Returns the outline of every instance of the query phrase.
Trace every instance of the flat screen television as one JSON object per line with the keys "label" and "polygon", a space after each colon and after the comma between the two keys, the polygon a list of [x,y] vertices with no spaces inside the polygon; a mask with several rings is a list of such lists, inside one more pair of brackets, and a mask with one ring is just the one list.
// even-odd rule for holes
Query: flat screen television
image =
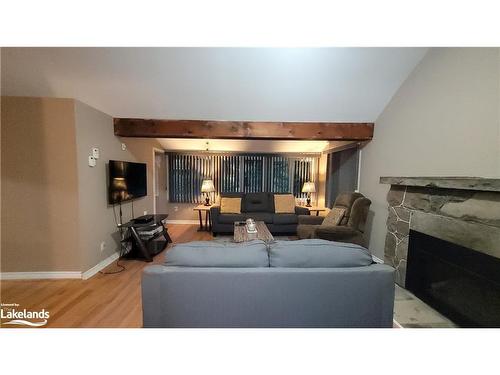
{"label": "flat screen television", "polygon": [[114,204],[142,197],[147,195],[147,167],[145,163],[138,163],[122,161],[110,160],[109,165],[108,204]]}

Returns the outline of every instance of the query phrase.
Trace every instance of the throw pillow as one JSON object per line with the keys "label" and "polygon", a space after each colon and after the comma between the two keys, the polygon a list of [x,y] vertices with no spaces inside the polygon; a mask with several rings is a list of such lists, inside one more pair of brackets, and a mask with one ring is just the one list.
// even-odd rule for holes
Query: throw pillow
{"label": "throw pillow", "polygon": [[274,194],[275,213],[295,213],[295,199],[293,195],[291,194],[286,194],[280,195]]}
{"label": "throw pillow", "polygon": [[326,217],[325,218],[322,223],[321,226],[338,226],[344,216],[346,210],[345,208],[337,207],[333,207]]}
{"label": "throw pillow", "polygon": [[241,212],[241,198],[236,198],[222,197],[220,207],[221,205],[220,213],[223,214],[240,214]]}

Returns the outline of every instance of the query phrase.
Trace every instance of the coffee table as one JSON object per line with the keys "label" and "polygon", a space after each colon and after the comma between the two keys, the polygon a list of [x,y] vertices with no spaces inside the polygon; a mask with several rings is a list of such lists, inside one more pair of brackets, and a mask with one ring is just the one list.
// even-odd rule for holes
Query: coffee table
{"label": "coffee table", "polygon": [[253,240],[258,239],[263,241],[268,242],[274,241],[274,238],[267,227],[263,221],[255,221],[257,233],[248,233],[245,225],[238,226],[235,221],[234,230],[234,242],[244,242]]}

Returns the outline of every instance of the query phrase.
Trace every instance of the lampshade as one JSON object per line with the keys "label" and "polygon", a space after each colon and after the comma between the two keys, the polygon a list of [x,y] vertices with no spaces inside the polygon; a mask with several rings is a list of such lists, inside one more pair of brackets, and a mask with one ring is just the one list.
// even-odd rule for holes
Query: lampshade
{"label": "lampshade", "polygon": [[307,193],[314,193],[316,192],[315,187],[315,183],[313,182],[305,182],[302,189],[302,192]]}
{"label": "lampshade", "polygon": [[210,179],[208,180],[203,180],[202,183],[201,192],[207,193],[209,192],[213,192],[215,191],[215,187],[213,182],[214,181]]}

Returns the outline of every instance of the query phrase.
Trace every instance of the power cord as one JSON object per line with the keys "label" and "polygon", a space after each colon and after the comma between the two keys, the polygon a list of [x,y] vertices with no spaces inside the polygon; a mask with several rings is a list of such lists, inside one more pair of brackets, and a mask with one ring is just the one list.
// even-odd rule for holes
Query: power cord
{"label": "power cord", "polygon": [[111,272],[107,272],[99,271],[100,274],[105,275],[110,275],[120,273],[127,269],[122,265],[119,263],[121,259],[121,255],[117,260],[116,262],[116,266],[121,268],[119,270]]}
{"label": "power cord", "polygon": [[121,225],[122,224],[118,222],[116,215],[115,205],[113,204],[114,221],[119,230],[120,234],[120,253],[119,257],[116,262],[116,266],[120,268],[120,269],[116,271],[108,272],[99,271],[100,274],[107,275],[116,274],[122,272],[127,269],[124,266],[120,264],[120,261],[125,254],[126,247],[124,242],[121,242],[124,240],[123,229]]}

